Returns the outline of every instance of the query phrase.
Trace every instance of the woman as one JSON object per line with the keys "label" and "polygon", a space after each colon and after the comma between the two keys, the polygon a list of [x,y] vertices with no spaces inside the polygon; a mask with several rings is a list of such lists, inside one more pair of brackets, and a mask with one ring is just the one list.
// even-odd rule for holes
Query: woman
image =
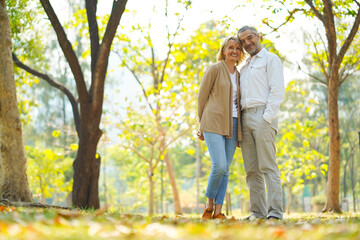
{"label": "woman", "polygon": [[244,57],[244,52],[237,37],[232,36],[225,39],[221,46],[217,58],[218,62],[208,68],[201,82],[198,97],[198,113],[200,124],[200,128],[198,134],[200,140],[205,140],[212,162],[212,167],[209,175],[206,193],[207,200],[204,212],[202,216],[203,219],[226,219],[225,215],[221,213],[229,176],[229,170],[235,151],[236,147],[241,139],[240,122],[240,111],[239,104],[240,98],[239,73],[236,68],[238,64]]}

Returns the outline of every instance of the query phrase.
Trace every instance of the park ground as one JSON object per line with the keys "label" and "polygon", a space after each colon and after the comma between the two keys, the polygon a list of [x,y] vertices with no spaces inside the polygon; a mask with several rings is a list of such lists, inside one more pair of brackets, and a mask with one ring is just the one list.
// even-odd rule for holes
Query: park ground
{"label": "park ground", "polygon": [[5,206],[0,206],[0,239],[124,239],[147,240],[177,239],[186,240],[219,239],[229,240],[236,239],[260,239],[264,240],[279,239],[360,239],[360,213],[327,214],[301,213],[286,215],[282,221],[265,221],[247,222],[243,220],[243,216],[232,216],[223,222],[216,220],[202,221],[199,215],[170,216],[162,215],[151,217],[140,215],[118,213],[106,208],[95,211],[68,210],[45,208],[20,208]]}

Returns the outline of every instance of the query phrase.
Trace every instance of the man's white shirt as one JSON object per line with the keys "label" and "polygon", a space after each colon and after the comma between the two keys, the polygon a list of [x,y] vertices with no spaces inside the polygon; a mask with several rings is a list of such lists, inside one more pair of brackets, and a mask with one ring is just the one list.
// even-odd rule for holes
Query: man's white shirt
{"label": "man's white shirt", "polygon": [[241,105],[242,110],[253,107],[266,105],[263,117],[267,122],[271,123],[276,118],[279,111],[280,105],[284,100],[285,91],[284,84],[283,66],[278,56],[269,52],[263,47],[258,54],[247,59],[245,65],[241,68],[240,75]]}

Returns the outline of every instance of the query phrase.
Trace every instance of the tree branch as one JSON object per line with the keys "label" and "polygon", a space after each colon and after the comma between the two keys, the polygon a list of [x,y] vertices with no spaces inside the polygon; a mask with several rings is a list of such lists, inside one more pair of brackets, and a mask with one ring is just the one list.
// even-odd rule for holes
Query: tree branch
{"label": "tree branch", "polygon": [[307,12],[305,11],[307,10],[303,9],[296,8],[291,11],[287,10],[289,14],[286,18],[284,22],[278,26],[276,27],[272,27],[268,22],[264,21],[262,22],[270,28],[272,29],[272,31],[266,34],[263,35],[265,35],[269,34],[273,32],[275,32],[281,27],[287,24],[290,20],[294,18],[293,15],[296,15],[294,14],[301,11],[302,12]]}
{"label": "tree branch", "polygon": [[[309,36],[312,42],[316,53],[317,59],[320,65],[322,71],[326,78],[327,82],[329,81],[329,76],[326,70],[326,69],[325,65],[323,61],[320,57],[320,53],[319,52],[315,41],[309,33]],[[322,36],[318,33],[320,37]]]}
{"label": "tree branch", "polygon": [[304,69],[303,71],[299,63],[297,63],[298,67],[298,69],[304,73],[318,82],[322,85],[326,87],[327,87],[327,83],[325,82],[321,79],[317,77],[316,76],[304,71]]}
{"label": "tree branch", "polygon": [[[171,36],[169,28],[168,19],[168,0],[166,0],[165,10],[166,22],[167,35],[168,45],[168,50],[166,58],[164,62],[164,65],[162,71],[161,78],[160,82],[162,83],[163,82],[166,68],[171,52],[171,48],[173,43],[171,42],[170,37]],[[178,23],[177,29],[176,29],[173,40],[174,40],[175,37],[183,19],[183,16],[180,21]]]}
{"label": "tree branch", "polygon": [[75,124],[76,130],[78,135],[79,135],[80,127],[80,117],[78,107],[78,105],[75,98],[68,88],[67,89],[64,85],[59,82],[55,80],[54,80],[47,75],[39,72],[31,68],[20,61],[14,53],[12,53],[12,57],[15,64],[19,67],[23,69],[31,74],[40,78],[44,80],[50,84],[52,86],[58,89],[64,93],[67,97],[69,100],[72,107]]}
{"label": "tree branch", "polygon": [[335,65],[339,67],[344,57],[356,34],[358,33],[360,21],[360,5],[354,22],[350,32],[344,43],[341,48],[337,56],[336,55]]}
{"label": "tree branch", "polygon": [[[146,36],[139,25],[138,24],[138,29],[143,37],[147,42],[147,46],[150,47],[151,55],[151,61],[148,61],[143,54],[139,51],[138,54],[140,56],[144,59],[147,64],[151,66],[151,73],[154,80],[154,88],[158,90],[158,74],[155,58],[155,53],[154,48],[151,36],[148,28],[147,33],[147,35]],[[150,19],[149,21],[149,26],[151,26]],[[130,42],[129,45],[131,45]],[[132,48],[131,48],[129,49],[134,49]]]}
{"label": "tree branch", "polygon": [[135,79],[137,81],[141,88],[143,92],[145,98],[148,105],[152,112],[153,110],[153,108],[150,102],[149,101],[148,96],[144,87],[142,83],[137,75],[134,70],[130,68],[130,67],[126,62],[122,60],[121,55],[117,52],[115,52],[119,57],[122,62],[127,69],[131,72]]}
{"label": "tree branch", "polygon": [[[126,6],[127,0],[114,0],[111,13],[99,51],[97,60],[95,66],[95,70],[94,74],[91,88],[90,93],[94,98],[94,107],[96,108],[101,105],[103,101],[104,87],[105,80],[109,57],[110,49],[121,18]],[[95,117],[101,118],[101,112],[100,115]]]}
{"label": "tree branch", "polygon": [[[321,41],[323,44],[324,49],[327,49],[326,42],[323,38],[323,35],[319,33],[319,29],[316,30],[319,37],[320,37]],[[328,51],[325,51],[325,53],[328,61],[329,58],[329,54]],[[326,68],[324,65],[324,69]],[[327,75],[328,76],[328,73],[326,73]],[[330,78],[326,78],[328,79]]]}
{"label": "tree branch", "polygon": [[344,66],[339,70],[339,74],[340,78],[338,79],[340,80],[339,87],[348,77],[353,75],[356,74],[358,65],[360,65],[360,63],[356,63],[355,65],[348,64],[344,64]]}
{"label": "tree branch", "polygon": [[[151,63],[141,52],[141,48],[136,54],[140,56],[149,66]],[[128,49],[136,49],[136,47],[133,47],[131,44],[131,42],[128,42]],[[146,39],[146,36],[141,32],[144,38]],[[149,44],[152,44],[150,40],[150,42],[148,41]]]}
{"label": "tree branch", "polygon": [[154,81],[154,88],[155,90],[159,90],[158,87],[159,82],[158,75],[157,67],[155,61],[155,53],[151,38],[150,33],[148,33],[148,38],[146,38],[149,44],[151,52],[151,71]]}
{"label": "tree branch", "polygon": [[189,126],[189,128],[188,128],[182,132],[177,136],[175,137],[164,146],[164,149],[168,148],[170,144],[171,145],[174,142],[179,138],[184,135],[191,130],[192,126],[198,121],[196,120],[195,120],[191,122]]}
{"label": "tree branch", "polygon": [[128,149],[134,151],[136,155],[137,155],[142,159],[150,164],[151,162],[151,161],[138,152],[137,149],[134,148],[130,146],[120,145],[122,147],[126,149]]}
{"label": "tree branch", "polygon": [[332,0],[323,0],[324,10],[323,8],[324,16],[324,22],[323,22],[325,29],[325,33],[327,37],[328,46],[329,58],[328,60],[329,64],[329,68],[330,72],[336,70],[336,72],[339,66],[335,65],[335,61],[337,48],[337,44],[336,41],[337,37],[335,24],[333,10],[333,5],[331,1]]}
{"label": "tree branch", "polygon": [[80,102],[86,102],[89,98],[89,97],[84,79],[83,73],[82,71],[76,55],[69,40],[67,38],[66,34],[57,17],[49,1],[50,0],[40,0],[41,3],[50,21],[52,26],[55,31],[61,48],[70,67],[76,82],[76,85],[79,96]]}
{"label": "tree branch", "polygon": [[344,77],[342,72],[341,78],[340,76],[339,86],[341,86],[350,75],[351,77],[351,74],[347,73],[347,75],[346,73]]}
{"label": "tree branch", "polygon": [[138,83],[140,86],[142,90],[148,105],[152,112],[153,108],[150,102],[149,101],[148,96],[145,89],[140,80],[136,74],[135,71],[130,68],[127,64],[123,62],[125,66],[133,75],[135,79]]}
{"label": "tree branch", "polygon": [[99,39],[98,26],[96,18],[97,4],[97,0],[86,0],[85,3],[89,27],[90,38],[91,48],[91,69],[93,73],[95,69],[95,66],[97,60],[100,43],[99,45]]}
{"label": "tree branch", "polygon": [[324,16],[318,11],[314,5],[312,0],[305,0],[305,2],[309,5],[316,16],[320,21],[324,23],[325,19],[324,21]]}
{"label": "tree branch", "polygon": [[[178,24],[172,39],[170,39],[171,34],[170,33],[168,23],[166,25],[167,30],[168,34],[168,50],[166,59],[165,59],[162,71],[162,74],[160,79],[160,83],[162,83],[164,81],[165,73],[166,68],[169,61],[170,55],[172,51],[171,49],[173,45],[175,37],[176,37],[180,28],[182,22],[184,18],[184,16],[183,14],[181,18],[178,22]],[[168,8],[167,1],[166,2],[165,13],[166,19],[168,19],[168,15],[167,8]],[[190,4],[188,2],[185,7],[185,11],[186,10],[189,8]]]}
{"label": "tree branch", "polygon": [[160,151],[158,158],[157,157],[156,161],[154,165],[154,169],[156,169],[161,160],[161,156],[165,155],[164,154],[164,151]]}

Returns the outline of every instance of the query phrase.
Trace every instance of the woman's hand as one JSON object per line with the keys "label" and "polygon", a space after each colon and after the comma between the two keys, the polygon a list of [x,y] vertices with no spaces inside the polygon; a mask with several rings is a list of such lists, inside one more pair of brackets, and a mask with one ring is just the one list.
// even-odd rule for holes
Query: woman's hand
{"label": "woman's hand", "polygon": [[204,139],[203,132],[200,130],[198,130],[197,135],[200,141],[204,141]]}

